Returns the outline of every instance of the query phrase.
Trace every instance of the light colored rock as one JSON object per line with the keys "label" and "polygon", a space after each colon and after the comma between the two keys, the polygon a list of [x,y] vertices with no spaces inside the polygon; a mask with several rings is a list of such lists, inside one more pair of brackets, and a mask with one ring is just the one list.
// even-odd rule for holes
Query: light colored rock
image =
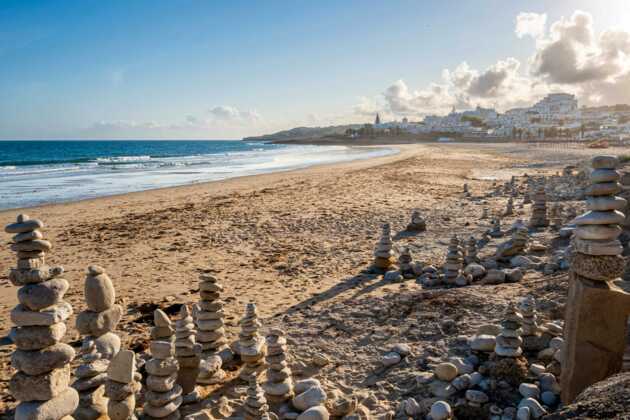
{"label": "light colored rock", "polygon": [[388,353],[387,353],[382,357],[381,362],[385,367],[389,367],[398,364],[401,360],[401,355],[395,352],[390,352]]}
{"label": "light colored rock", "polygon": [[109,332],[99,337],[94,340],[97,352],[101,353],[102,357],[108,359],[112,358],[119,352],[121,345],[121,341],[119,336],[111,332]]}
{"label": "light colored rock", "polygon": [[56,344],[62,339],[66,332],[66,327],[65,323],[61,322],[47,326],[39,326],[21,327],[12,329],[9,336],[18,349],[25,350],[38,350]]}
{"label": "light colored rock", "polygon": [[322,388],[320,381],[314,378],[306,378],[308,379],[301,380],[296,382],[294,386],[294,390],[296,394],[300,394],[313,387]]}
{"label": "light colored rock", "polygon": [[496,342],[496,337],[493,335],[477,335],[472,338],[470,345],[471,349],[475,351],[491,352],[494,350]]}
{"label": "light colored rock", "polygon": [[61,393],[52,399],[47,401],[22,402],[16,407],[15,414],[15,420],[44,420],[61,419],[74,413],[79,403],[79,395],[75,389],[68,387]]}
{"label": "light colored rock", "polygon": [[136,369],[135,356],[135,352],[128,350],[121,350],[114,357],[109,365],[108,372],[108,379],[117,382],[125,384],[133,381]]}
{"label": "light colored rock", "polygon": [[34,311],[38,311],[60,303],[62,298],[69,288],[69,283],[65,279],[59,278],[53,278],[53,279],[37,284],[29,284],[22,287],[18,290],[18,299],[21,304]]}
{"label": "light colored rock", "polygon": [[305,411],[298,416],[297,420],[329,420],[329,413],[323,405],[319,405],[310,408]]}
{"label": "light colored rock", "polygon": [[535,384],[525,383],[521,383],[519,386],[519,393],[525,398],[538,398],[540,394],[540,389]]}
{"label": "light colored rock", "polygon": [[88,309],[94,312],[100,312],[110,308],[114,304],[115,298],[115,290],[112,281],[101,267],[95,266],[90,266],[88,269],[88,274],[85,281],[85,288],[84,293]]}
{"label": "light colored rock", "polygon": [[10,391],[13,397],[18,400],[24,402],[42,400],[49,400],[61,394],[70,385],[70,367],[64,366],[63,368],[55,369],[44,374],[34,376],[28,375],[22,372],[17,372],[11,379],[9,385]]}
{"label": "light colored rock", "polygon": [[456,366],[452,363],[448,362],[444,362],[439,364],[435,367],[434,372],[438,379],[445,381],[450,381],[454,379],[458,374],[458,370]]}
{"label": "light colored rock", "polygon": [[521,406],[523,407],[518,408],[517,412],[516,417],[517,420],[530,420],[531,418],[531,413],[529,407],[525,406]]}
{"label": "light colored rock", "polygon": [[305,411],[309,408],[324,404],[327,398],[326,392],[322,388],[318,387],[312,387],[294,397],[292,401],[294,407],[301,411]]}
{"label": "light colored rock", "polygon": [[429,414],[432,420],[450,420],[453,414],[451,407],[446,401],[438,401],[433,403],[430,410]]}
{"label": "light colored rock", "polygon": [[519,402],[518,408],[525,407],[529,408],[530,412],[531,418],[536,419],[540,418],[548,413],[547,412],[538,401],[532,398],[524,398]]}
{"label": "light colored rock", "polygon": [[11,355],[11,361],[12,367],[29,375],[41,375],[53,369],[58,369],[70,363],[75,358],[75,352],[73,348],[64,343],[59,343],[40,350],[31,351],[17,350]]}
{"label": "light colored rock", "polygon": [[10,314],[12,322],[17,326],[47,326],[67,320],[73,312],[72,307],[69,303],[62,301],[57,304],[39,311],[34,311],[21,304],[19,304],[12,309]]}

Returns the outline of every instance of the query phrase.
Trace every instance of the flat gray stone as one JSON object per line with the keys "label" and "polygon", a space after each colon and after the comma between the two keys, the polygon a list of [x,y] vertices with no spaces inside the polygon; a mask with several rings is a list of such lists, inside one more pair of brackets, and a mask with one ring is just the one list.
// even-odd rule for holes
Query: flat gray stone
{"label": "flat gray stone", "polygon": [[26,219],[21,222],[13,223],[5,226],[5,232],[8,233],[14,234],[27,232],[43,228],[44,226],[43,222],[37,219]]}
{"label": "flat gray stone", "polygon": [[578,225],[600,225],[619,224],[623,224],[625,220],[625,215],[619,211],[615,210],[610,211],[589,211],[580,216],[576,217],[573,222]]}
{"label": "flat gray stone", "polygon": [[67,320],[73,312],[72,306],[68,302],[62,301],[57,304],[39,311],[33,311],[27,308],[25,305],[19,304],[12,309],[10,314],[11,320],[17,327],[28,326],[47,326]]}
{"label": "flat gray stone", "polygon": [[38,311],[49,307],[56,304],[60,303],[64,295],[67,291],[69,287],[69,283],[65,279],[59,278],[53,278],[53,279],[37,284],[29,284],[19,288],[17,296],[21,304],[34,311]]}
{"label": "flat gray stone", "polygon": [[620,235],[622,231],[621,227],[617,225],[581,225],[576,228],[574,232],[575,237],[582,239],[591,240],[597,240],[608,241],[616,239]]}
{"label": "flat gray stone", "polygon": [[628,204],[627,200],[621,197],[613,196],[601,196],[597,197],[587,197],[586,201],[587,203],[587,207],[589,210],[598,211],[625,210]]}
{"label": "flat gray stone", "polygon": [[19,350],[39,350],[53,345],[61,341],[66,332],[66,327],[65,323],[61,322],[47,326],[33,326],[14,328],[10,332],[9,336]]}
{"label": "flat gray stone", "polygon": [[40,350],[31,351],[17,350],[11,355],[11,361],[12,367],[29,375],[41,375],[53,369],[61,368],[71,362],[75,356],[75,352],[72,347],[64,343],[58,343]]}
{"label": "flat gray stone", "polygon": [[43,420],[62,419],[63,417],[72,415],[78,406],[79,402],[79,394],[74,388],[67,388],[64,391],[51,400],[45,401],[23,402],[16,407],[15,414],[15,420]]}
{"label": "flat gray stone", "polygon": [[121,306],[115,303],[112,307],[101,312],[85,311],[81,312],[77,317],[76,322],[76,327],[79,332],[84,335],[100,336],[108,332],[114,331],[123,314],[123,310]]}

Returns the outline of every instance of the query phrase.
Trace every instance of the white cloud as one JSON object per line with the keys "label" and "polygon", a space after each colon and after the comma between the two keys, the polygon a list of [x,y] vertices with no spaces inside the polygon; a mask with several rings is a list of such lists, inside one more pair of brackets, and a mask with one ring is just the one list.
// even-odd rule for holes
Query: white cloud
{"label": "white cloud", "polygon": [[232,106],[224,105],[213,107],[208,111],[209,115],[215,120],[227,122],[237,122],[241,123],[245,122],[254,123],[259,121],[262,119],[259,113],[254,110],[240,110]]}
{"label": "white cloud", "polygon": [[413,90],[402,80],[395,81],[382,94],[371,100],[362,99],[354,108],[355,115],[366,116],[373,115],[377,112],[396,118],[405,116],[418,118],[428,114],[445,114],[453,107],[460,109],[468,109],[476,106],[493,107],[504,110],[514,107],[528,106],[550,92],[564,91],[576,94],[584,105],[630,103],[630,31],[609,29],[596,34],[592,15],[578,10],[569,18],[560,18],[546,30],[546,14],[520,13],[516,19],[515,33],[517,37],[531,36],[536,39],[535,47],[526,65],[512,57],[498,60],[483,70],[472,68],[465,60],[454,69],[443,69],[440,80],[429,84],[423,89]]}
{"label": "white cloud", "polygon": [[544,34],[546,26],[547,15],[543,13],[542,14],[529,12],[520,12],[516,18],[516,22],[515,33],[518,38],[522,38],[526,36],[530,36],[536,38]]}

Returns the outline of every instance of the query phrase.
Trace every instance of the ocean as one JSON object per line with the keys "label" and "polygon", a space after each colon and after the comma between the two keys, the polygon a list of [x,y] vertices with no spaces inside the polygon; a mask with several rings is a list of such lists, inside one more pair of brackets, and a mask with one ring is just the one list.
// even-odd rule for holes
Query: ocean
{"label": "ocean", "polygon": [[341,146],[281,145],[256,142],[233,141],[196,141],[172,140],[168,141],[0,141],[0,209],[8,209],[71,201],[130,192],[182,185],[307,167],[318,164],[339,162],[388,155],[398,152],[392,148],[361,148]]}

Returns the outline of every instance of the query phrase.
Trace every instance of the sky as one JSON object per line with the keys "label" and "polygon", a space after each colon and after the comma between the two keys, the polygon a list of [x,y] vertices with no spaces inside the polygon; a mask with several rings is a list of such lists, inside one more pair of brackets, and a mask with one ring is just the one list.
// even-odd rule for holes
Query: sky
{"label": "sky", "polygon": [[472,0],[410,1],[400,0],[288,1],[94,0],[69,1],[7,0],[0,1],[0,139],[233,139],[301,126],[321,126],[372,121],[377,111],[386,119],[422,120],[423,116],[490,105],[501,110],[529,105],[551,92],[574,92],[582,105],[630,103],[630,7],[629,0]]}

